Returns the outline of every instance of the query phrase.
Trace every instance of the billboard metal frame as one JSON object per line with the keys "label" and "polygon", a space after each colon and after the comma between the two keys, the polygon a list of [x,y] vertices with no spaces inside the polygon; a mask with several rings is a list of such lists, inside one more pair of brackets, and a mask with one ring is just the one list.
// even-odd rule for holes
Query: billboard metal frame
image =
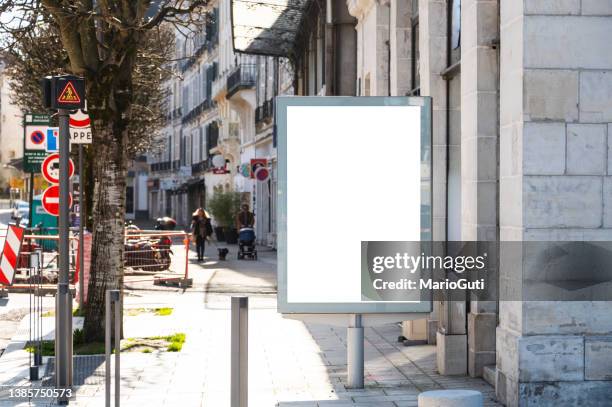
{"label": "billboard metal frame", "polygon": [[[275,98],[275,130],[276,134],[278,171],[277,184],[278,191],[277,195],[278,257],[277,269],[278,291],[277,304],[279,312],[287,314],[348,314],[429,313],[432,309],[432,301],[408,302],[385,302],[333,303],[287,303],[287,182],[287,108],[293,106],[418,106],[421,110],[421,163],[429,168],[429,174],[421,174],[422,197],[428,194],[429,204],[421,204],[421,241],[428,241],[432,239],[432,170],[432,97],[350,97],[284,96]],[[423,226],[423,219],[429,224]]]}

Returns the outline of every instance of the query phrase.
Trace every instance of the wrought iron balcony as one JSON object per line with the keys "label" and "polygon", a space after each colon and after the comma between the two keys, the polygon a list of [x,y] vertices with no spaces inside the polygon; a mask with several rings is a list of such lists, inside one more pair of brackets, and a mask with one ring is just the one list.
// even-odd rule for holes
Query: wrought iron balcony
{"label": "wrought iron balcony", "polygon": [[261,105],[256,108],[255,115],[255,123],[260,124],[266,121],[271,121],[273,114],[273,107],[274,99],[269,99]]}
{"label": "wrought iron balcony", "polygon": [[227,94],[226,98],[230,99],[229,98],[242,89],[246,89],[254,87],[256,83],[257,68],[256,64],[240,64],[229,76],[227,80]]}
{"label": "wrought iron balcony", "polygon": [[171,168],[172,163],[169,161],[163,161],[165,162],[160,162],[151,164],[151,171],[153,172],[170,170]]}
{"label": "wrought iron balcony", "polygon": [[192,164],[192,174],[200,173],[201,172],[205,171],[209,168],[209,164],[207,159],[205,160],[195,164]]}

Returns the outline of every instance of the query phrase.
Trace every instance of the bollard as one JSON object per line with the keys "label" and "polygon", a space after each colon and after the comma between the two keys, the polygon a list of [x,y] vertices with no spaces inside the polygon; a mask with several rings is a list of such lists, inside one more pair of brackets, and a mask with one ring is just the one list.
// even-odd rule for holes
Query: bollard
{"label": "bollard", "polygon": [[189,262],[189,238],[187,234],[185,234],[185,238],[184,238],[183,242],[185,246],[185,264],[184,277],[181,279],[179,279],[179,287],[182,288],[188,288],[193,286],[193,280],[188,277],[189,276],[188,272]]}
{"label": "bollard", "polygon": [[115,327],[114,331],[115,335],[115,382],[114,407],[120,407],[120,347],[121,325],[121,299],[119,290],[107,290],[105,301],[105,407],[111,407],[111,342],[112,320],[112,303],[115,302],[115,313],[114,317]]}
{"label": "bollard", "polygon": [[231,407],[247,407],[248,403],[248,297],[232,297],[231,300]]}
{"label": "bollard", "polygon": [[348,387],[358,389],[364,388],[364,330],[361,319],[363,317],[359,314],[349,316],[351,319],[348,329],[347,327],[347,361]]}

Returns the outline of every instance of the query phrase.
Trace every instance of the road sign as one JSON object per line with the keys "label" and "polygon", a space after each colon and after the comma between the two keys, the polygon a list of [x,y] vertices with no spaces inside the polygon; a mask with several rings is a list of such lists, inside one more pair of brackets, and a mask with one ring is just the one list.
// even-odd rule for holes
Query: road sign
{"label": "road sign", "polygon": [[48,127],[50,116],[46,114],[28,113],[24,115],[24,159],[23,164],[25,172],[40,172],[40,166],[46,155],[45,151],[46,143],[46,131]]}
{"label": "road sign", "polygon": [[[46,189],[43,193],[42,198],[42,205],[45,211],[49,214],[53,216],[59,216],[59,185],[52,185]],[[69,207],[71,207],[73,202],[72,194],[69,194]]]}
{"label": "road sign", "polygon": [[26,125],[25,134],[25,149],[30,150],[38,150],[45,151],[45,145],[46,137],[48,126],[34,125]]}
{"label": "road sign", "polygon": [[257,169],[254,174],[255,179],[260,182],[267,182],[270,177],[270,172],[268,168],[263,166],[258,168]]}
{"label": "road sign", "polygon": [[68,104],[80,104],[81,100],[74,86],[71,81],[67,81],[60,94],[57,99],[57,103]]}
{"label": "road sign", "polygon": [[89,115],[84,113],[81,109],[77,113],[70,115],[70,142],[73,144],[91,144],[92,142],[91,121]]}
{"label": "road sign", "polygon": [[70,110],[83,108],[85,104],[85,83],[83,78],[69,75],[43,78],[43,101],[46,106],[55,109],[66,109]]}
{"label": "road sign", "polygon": [[[59,184],[59,161],[60,157],[59,153],[54,153],[48,155],[44,160],[41,166],[42,174],[45,179],[50,183],[55,184]],[[73,161],[69,158],[69,172],[68,177],[71,178],[74,174],[75,169]]]}
{"label": "road sign", "polygon": [[46,138],[47,140],[46,147],[46,151],[49,152],[57,152],[59,146],[58,142],[59,138],[59,128],[57,127],[49,127],[47,130],[47,134]]}

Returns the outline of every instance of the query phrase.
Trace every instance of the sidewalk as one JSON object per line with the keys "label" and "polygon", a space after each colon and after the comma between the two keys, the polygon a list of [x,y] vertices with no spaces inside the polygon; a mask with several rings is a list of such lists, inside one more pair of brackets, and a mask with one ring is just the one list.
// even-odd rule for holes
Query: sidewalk
{"label": "sidewalk", "polygon": [[[198,263],[193,244],[190,245],[189,260],[189,277],[193,279],[193,286],[189,291],[202,291],[209,292],[232,293],[273,294],[277,293],[276,276],[276,251],[266,247],[258,246],[258,260],[238,260],[236,256],[238,249],[238,245],[229,245],[225,243],[207,243],[205,253],[205,261]],[[172,255],[171,272],[167,276],[184,276],[185,262],[185,252],[183,244],[174,244],[172,248]],[[126,277],[126,285],[130,288],[143,290],[153,288],[153,279],[143,282],[142,276],[135,276],[133,279]],[[229,252],[225,261],[218,260],[217,248],[228,248]],[[129,280],[140,280],[133,283]]]}
{"label": "sidewalk", "polygon": [[[469,388],[483,391],[486,406],[498,406],[491,399],[494,390],[482,380],[463,377],[444,377],[435,374],[435,346],[405,347],[395,341],[401,332],[397,323],[365,329],[366,390],[346,389],[346,346],[345,329],[287,319],[276,313],[276,295],[254,293],[250,295],[249,330],[249,405],[255,407],[375,406],[386,407],[417,406],[418,392],[441,388]],[[224,407],[230,404],[230,294],[219,292],[204,292],[204,287],[239,289],[243,282],[246,289],[269,287],[274,278],[274,266],[265,262],[231,261],[218,265],[192,266],[190,273],[198,284],[193,290],[160,292],[136,291],[125,298],[125,307],[171,307],[175,309],[170,316],[142,315],[124,318],[125,337],[160,335],[178,332],[186,333],[186,341],[180,353],[121,353],[121,406],[191,406]],[[82,357],[75,367],[75,386],[77,397],[70,405],[85,406],[104,406],[104,362],[98,357]],[[7,360],[3,355],[0,359],[1,383],[28,383],[23,376],[27,370],[27,358]],[[19,405],[5,400],[0,406]],[[273,253],[262,257],[272,259]],[[41,402],[34,405],[53,405]]]}

